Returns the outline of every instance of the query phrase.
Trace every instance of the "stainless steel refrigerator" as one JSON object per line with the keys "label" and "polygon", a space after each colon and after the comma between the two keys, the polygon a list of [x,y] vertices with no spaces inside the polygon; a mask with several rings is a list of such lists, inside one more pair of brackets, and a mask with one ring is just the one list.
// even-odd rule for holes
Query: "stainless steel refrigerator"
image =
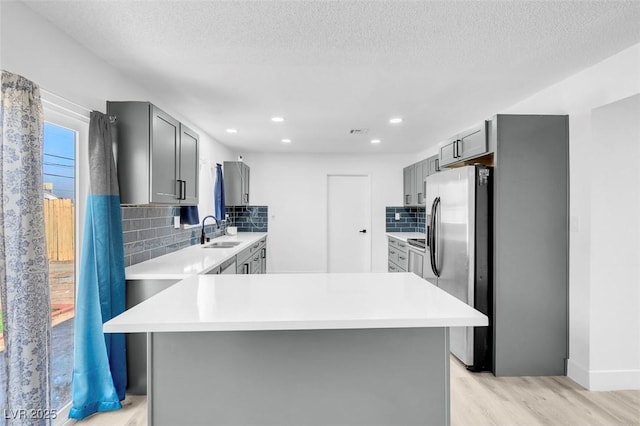
{"label": "stainless steel refrigerator", "polygon": [[426,178],[427,249],[424,268],[424,278],[483,313],[489,317],[489,327],[455,327],[450,329],[450,351],[472,371],[492,370],[491,316],[492,284],[491,239],[492,231],[491,226],[492,168],[481,166],[466,166],[432,174]]}

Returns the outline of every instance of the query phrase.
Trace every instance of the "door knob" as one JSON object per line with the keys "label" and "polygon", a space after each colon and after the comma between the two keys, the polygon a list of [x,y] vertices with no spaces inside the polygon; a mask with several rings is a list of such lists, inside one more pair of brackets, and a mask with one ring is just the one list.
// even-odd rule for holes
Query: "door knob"
{"label": "door knob", "polygon": [[364,229],[358,232],[362,233],[366,233],[367,232],[366,229]]}

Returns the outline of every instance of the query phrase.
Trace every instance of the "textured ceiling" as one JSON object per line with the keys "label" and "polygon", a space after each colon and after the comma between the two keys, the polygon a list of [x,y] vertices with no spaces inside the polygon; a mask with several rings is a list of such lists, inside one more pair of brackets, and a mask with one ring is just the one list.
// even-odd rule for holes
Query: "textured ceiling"
{"label": "textured ceiling", "polygon": [[[99,56],[153,92],[212,137],[239,151],[314,152],[414,152],[422,150],[542,89],[640,41],[640,1],[226,1],[50,1],[24,3]],[[350,128],[369,128],[367,135],[350,135]],[[391,115],[405,118],[402,125],[389,125]],[[269,119],[276,114],[285,117],[285,123],[275,124]],[[226,128],[238,128],[236,136],[225,133]],[[383,140],[378,146],[368,143],[372,137]],[[281,138],[291,138],[292,144],[280,143]]]}

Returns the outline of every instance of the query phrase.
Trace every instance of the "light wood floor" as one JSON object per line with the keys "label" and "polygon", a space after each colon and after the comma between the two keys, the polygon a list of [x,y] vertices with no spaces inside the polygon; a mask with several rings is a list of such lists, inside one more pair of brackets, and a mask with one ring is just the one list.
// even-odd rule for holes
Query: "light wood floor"
{"label": "light wood floor", "polygon": [[[530,425],[564,425],[587,426],[640,425],[640,391],[591,392],[584,389],[566,377],[507,377],[497,378],[489,373],[471,373],[465,370],[462,364],[452,357],[451,364],[451,426],[472,426],[495,425],[503,426]],[[129,396],[125,401],[123,409],[115,412],[97,414],[75,424],[85,426],[146,426],[146,396]]]}

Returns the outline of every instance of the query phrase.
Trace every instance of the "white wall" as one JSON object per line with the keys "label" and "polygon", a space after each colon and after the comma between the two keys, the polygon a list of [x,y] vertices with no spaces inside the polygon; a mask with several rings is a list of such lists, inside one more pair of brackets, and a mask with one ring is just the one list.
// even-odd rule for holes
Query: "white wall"
{"label": "white wall", "polygon": [[269,209],[269,246],[268,271],[273,272],[326,272],[327,264],[327,174],[362,174],[371,176],[372,222],[372,271],[384,273],[387,269],[387,247],[385,233],[385,206],[402,206],[402,168],[415,161],[414,155],[306,154],[267,154],[247,153],[243,159],[251,168],[251,205],[267,205]]}
{"label": "white wall", "polygon": [[[137,82],[131,80],[25,6],[20,2],[4,2],[0,3],[0,68],[21,75],[39,84],[41,88],[87,109],[106,112],[106,100],[136,100],[152,102],[200,134],[201,145],[200,188],[200,216],[213,213],[213,181],[209,170],[211,166],[215,168],[215,163],[233,159],[232,150],[205,134],[177,111],[172,109],[171,99],[162,98],[162,93],[154,93],[147,90]],[[82,175],[88,176],[88,170],[81,170]]]}
{"label": "white wall", "polygon": [[[640,257],[638,228],[631,223],[620,222],[618,218],[623,217],[632,220],[640,217],[640,207],[637,202],[639,157],[638,152],[639,138],[611,142],[599,140],[603,134],[594,135],[592,112],[603,106],[640,93],[640,43],[536,94],[500,113],[570,114],[570,223],[570,357],[567,375],[584,386],[594,390],[640,388],[640,306],[637,261]],[[624,216],[617,216],[615,205],[601,206],[602,196],[611,193],[624,197],[626,191],[635,191],[635,198],[629,193],[617,206],[624,209]],[[624,253],[624,259],[636,259],[635,265],[616,262],[614,253]],[[599,257],[602,246],[611,254],[607,258]],[[630,181],[614,182],[617,175],[627,176]],[[608,220],[601,220],[601,208],[605,208]]]}

